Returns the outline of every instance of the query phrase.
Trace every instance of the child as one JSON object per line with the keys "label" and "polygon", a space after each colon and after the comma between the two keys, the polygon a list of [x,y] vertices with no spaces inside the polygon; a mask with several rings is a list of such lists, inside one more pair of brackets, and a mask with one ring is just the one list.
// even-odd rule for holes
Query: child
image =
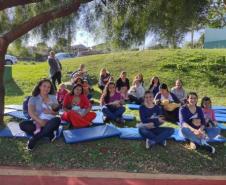
{"label": "child", "polygon": [[[43,109],[47,109],[52,110],[52,111],[57,113],[58,112],[60,108],[59,104],[53,103],[55,104],[48,105],[44,103],[43,102],[42,107]],[[55,117],[55,115],[43,113],[41,113],[39,117],[46,122],[50,120]],[[34,132],[35,135],[41,131],[41,127],[36,121],[35,125],[36,123],[36,130]]]}
{"label": "child", "polygon": [[83,115],[85,111],[85,109],[81,109],[79,105],[80,99],[79,97],[75,97],[72,102],[72,110],[73,110],[81,115]]}
{"label": "child", "polygon": [[133,84],[130,88],[128,92],[128,95],[129,99],[131,102],[135,102],[137,104],[141,104],[143,102],[143,98],[145,91],[144,86],[143,88],[142,84],[139,79],[135,78],[133,82]]}
{"label": "child", "polygon": [[85,95],[89,98],[87,99],[91,99],[92,96],[90,92],[90,85],[89,85],[87,80],[83,80],[83,85],[82,83],[83,89],[84,96]]}
{"label": "child", "polygon": [[201,106],[203,111],[206,123],[206,126],[209,127],[217,127],[217,122],[216,120],[214,111],[211,109],[212,105],[211,99],[208,97],[203,97],[201,102]]}
{"label": "child", "polygon": [[63,102],[66,95],[67,93],[68,95],[68,89],[67,91],[66,87],[64,83],[61,83],[59,86],[59,88],[57,92],[57,99],[60,106],[62,107]]}

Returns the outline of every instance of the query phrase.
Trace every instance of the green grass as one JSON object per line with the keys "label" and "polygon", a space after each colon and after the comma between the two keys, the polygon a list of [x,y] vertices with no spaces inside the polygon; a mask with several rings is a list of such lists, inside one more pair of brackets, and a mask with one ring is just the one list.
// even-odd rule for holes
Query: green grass
{"label": "green grass", "polygon": [[[106,169],[135,172],[162,173],[204,174],[214,175],[213,174],[226,175],[226,144],[214,144],[217,150],[216,155],[212,156],[205,151],[189,151],[187,143],[177,143],[173,141],[169,141],[167,148],[157,147],[150,151],[145,150],[143,141],[127,141],[114,138],[78,144],[66,145],[62,139],[58,140],[53,145],[44,140],[37,146],[36,150],[31,153],[27,152],[24,148],[26,140],[20,139],[10,139],[0,138],[0,165],[30,166],[37,168],[57,168],[62,169],[75,168]],[[211,97],[213,104],[220,105],[226,105],[226,96],[225,92],[226,78],[226,61],[222,58],[226,56],[226,50],[179,50],[156,50],[128,52],[122,52],[103,55],[90,56],[67,60],[62,62],[63,65],[64,81],[69,79],[67,73],[76,69],[81,63],[85,64],[91,76],[97,81],[100,69],[104,67],[108,69],[116,80],[122,70],[128,71],[128,77],[131,81],[136,74],[141,72],[144,76],[145,80],[145,85],[148,86],[151,77],[155,75],[161,78],[161,82],[167,83],[171,88],[176,78],[180,78],[184,82],[184,86],[187,91],[196,91],[200,97],[207,95]],[[28,63],[22,62],[13,66],[13,81],[6,83],[6,104],[20,104],[23,100],[24,96],[29,95],[36,82],[41,78],[48,77],[48,67],[47,63]],[[96,85],[94,85],[95,93],[94,98],[98,101],[100,93]],[[139,122],[138,112],[127,110],[127,112],[136,115]],[[134,126],[137,121],[127,122],[127,126]],[[4,117],[6,122],[12,119],[8,117]],[[168,126],[175,126],[169,123]],[[226,132],[222,134],[226,137]]]}

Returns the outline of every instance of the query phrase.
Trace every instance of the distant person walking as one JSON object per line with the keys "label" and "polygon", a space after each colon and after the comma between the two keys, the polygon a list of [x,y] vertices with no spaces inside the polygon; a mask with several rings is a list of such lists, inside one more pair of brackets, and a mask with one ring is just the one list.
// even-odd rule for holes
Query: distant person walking
{"label": "distant person walking", "polygon": [[50,67],[50,76],[52,80],[53,85],[56,91],[57,87],[56,89],[56,80],[58,83],[58,85],[61,84],[61,80],[62,74],[61,75],[62,67],[62,66],[58,59],[55,56],[55,52],[53,51],[51,51],[49,56],[48,57],[48,63]]}

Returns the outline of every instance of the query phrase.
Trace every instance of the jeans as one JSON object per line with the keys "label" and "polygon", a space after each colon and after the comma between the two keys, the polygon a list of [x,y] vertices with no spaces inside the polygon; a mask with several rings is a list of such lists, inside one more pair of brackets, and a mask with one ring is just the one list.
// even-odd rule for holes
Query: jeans
{"label": "jeans", "polygon": [[118,118],[122,118],[122,116],[125,111],[125,107],[122,106],[122,107],[112,109],[111,107],[111,109],[107,107],[104,107],[102,110],[103,114],[109,119],[112,120],[116,120]]}
{"label": "jeans", "polygon": [[174,133],[174,129],[173,128],[165,127],[158,127],[156,128],[151,128],[153,129],[145,128],[139,128],[139,132],[142,137],[146,139],[148,139],[155,142],[156,144],[161,143],[168,138]]}
{"label": "jeans", "polygon": [[[199,145],[202,145],[201,139],[194,134],[189,128],[184,127],[181,129],[183,136],[184,134],[184,137],[192,142],[193,142]],[[205,128],[205,131],[208,137],[211,139],[215,137],[220,134],[220,128],[216,128],[216,127],[214,128]]]}
{"label": "jeans", "polygon": [[36,129],[36,126],[32,120],[28,120],[22,121],[19,125],[21,130],[22,130],[28,134],[33,136],[32,138],[37,141],[44,137],[52,137],[53,135],[53,131],[57,130],[61,122],[61,119],[57,117],[54,118],[48,121],[44,127],[42,127],[41,131],[35,135],[33,134]]}
{"label": "jeans", "polygon": [[61,76],[62,76],[60,71],[58,72],[57,72],[50,78],[52,78],[52,82],[55,89],[56,90],[57,89],[56,84],[56,80],[58,84],[58,86],[61,82]]}

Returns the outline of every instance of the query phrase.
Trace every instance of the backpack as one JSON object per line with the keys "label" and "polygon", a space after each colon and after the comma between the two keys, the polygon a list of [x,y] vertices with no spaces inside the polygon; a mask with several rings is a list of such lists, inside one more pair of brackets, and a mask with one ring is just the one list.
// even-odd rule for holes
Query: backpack
{"label": "backpack", "polygon": [[26,118],[31,119],[30,115],[29,117],[28,108],[28,103],[31,96],[27,96],[24,98],[23,105],[23,113]]}

